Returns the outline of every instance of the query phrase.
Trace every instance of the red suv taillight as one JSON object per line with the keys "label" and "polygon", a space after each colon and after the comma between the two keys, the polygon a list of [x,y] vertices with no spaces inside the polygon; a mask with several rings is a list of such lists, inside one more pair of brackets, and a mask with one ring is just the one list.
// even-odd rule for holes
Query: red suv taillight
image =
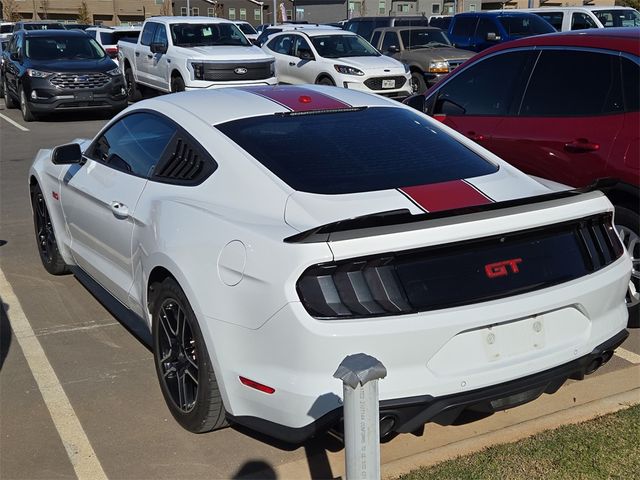
{"label": "red suv taillight", "polygon": [[118,47],[108,47],[110,48],[106,48],[105,50],[108,56],[113,59],[117,58],[118,52]]}

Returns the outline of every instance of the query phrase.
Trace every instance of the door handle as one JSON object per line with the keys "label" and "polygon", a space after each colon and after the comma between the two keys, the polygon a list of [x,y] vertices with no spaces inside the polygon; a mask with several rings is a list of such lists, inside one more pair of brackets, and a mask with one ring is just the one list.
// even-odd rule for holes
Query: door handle
{"label": "door handle", "polygon": [[597,143],[589,142],[586,138],[578,138],[564,145],[564,149],[569,152],[576,153],[598,151],[601,146]]}
{"label": "door handle", "polygon": [[140,56],[140,53],[139,52],[135,52],[135,56],[138,57]]}
{"label": "door handle", "polygon": [[118,218],[123,219],[128,217],[129,215],[129,211],[127,206],[122,203],[117,201],[113,201],[110,205],[112,213]]}
{"label": "door handle", "polygon": [[297,64],[294,62],[289,62],[289,66],[294,66]]}
{"label": "door handle", "polygon": [[476,133],[475,131],[468,131],[467,134],[468,138],[469,138],[477,142],[479,142],[487,139],[486,138],[484,135]]}

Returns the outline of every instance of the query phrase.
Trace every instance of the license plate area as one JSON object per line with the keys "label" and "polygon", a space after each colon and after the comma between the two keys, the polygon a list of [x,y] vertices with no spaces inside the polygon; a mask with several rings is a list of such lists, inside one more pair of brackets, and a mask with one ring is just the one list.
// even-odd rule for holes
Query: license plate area
{"label": "license plate area", "polygon": [[92,101],[93,99],[93,92],[75,92],[74,95],[74,99],[77,101]]}
{"label": "license plate area", "polygon": [[383,79],[382,82],[382,88],[384,89],[395,88],[395,83],[396,83],[394,79]]}

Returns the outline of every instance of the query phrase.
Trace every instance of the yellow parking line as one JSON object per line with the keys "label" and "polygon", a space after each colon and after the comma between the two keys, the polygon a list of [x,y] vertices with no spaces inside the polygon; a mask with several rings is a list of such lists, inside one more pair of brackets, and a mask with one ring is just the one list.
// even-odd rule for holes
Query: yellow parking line
{"label": "yellow parking line", "polygon": [[16,122],[5,115],[4,114],[0,114],[0,118],[4,119],[5,120],[17,128],[25,132],[31,131],[29,129]]}
{"label": "yellow parking line", "polygon": [[6,313],[15,336],[36,382],[73,467],[78,479],[88,479],[107,480],[106,475],[59,380],[29,322],[11,286],[0,269],[0,296]]}
{"label": "yellow parking line", "polygon": [[615,352],[615,355],[631,363],[636,364],[640,364],[640,355],[622,348],[618,347]]}

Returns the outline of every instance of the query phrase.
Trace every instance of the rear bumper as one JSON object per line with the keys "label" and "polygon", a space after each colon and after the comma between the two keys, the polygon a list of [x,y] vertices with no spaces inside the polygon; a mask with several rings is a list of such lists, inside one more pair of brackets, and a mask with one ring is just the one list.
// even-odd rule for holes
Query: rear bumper
{"label": "rear bumper", "polygon": [[[615,350],[629,335],[625,329],[599,345],[590,353],[570,362],[548,370],[511,381],[467,392],[444,396],[434,397],[429,395],[380,401],[380,418],[386,417],[392,419],[391,428],[387,432],[409,433],[418,430],[428,421],[444,425],[459,423],[518,406],[536,399],[544,393],[553,394],[569,379],[582,380],[585,375],[592,373],[609,360]],[[230,421],[286,442],[297,444],[301,443],[313,436],[339,424],[342,418],[342,408],[335,408],[312,423],[299,428],[288,427],[256,417],[227,415]]]}

